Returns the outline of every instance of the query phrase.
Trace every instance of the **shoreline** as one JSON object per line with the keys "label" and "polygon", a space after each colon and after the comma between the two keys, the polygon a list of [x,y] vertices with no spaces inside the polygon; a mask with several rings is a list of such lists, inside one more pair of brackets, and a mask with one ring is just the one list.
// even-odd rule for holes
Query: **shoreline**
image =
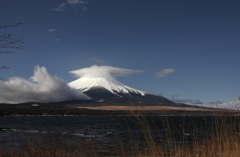
{"label": "shoreline", "polygon": [[77,105],[69,105],[47,104],[38,104],[38,106],[32,106],[32,103],[24,104],[0,104],[0,116],[14,116],[18,115],[31,116],[35,115],[44,116],[51,116],[51,115],[55,116],[59,115],[60,116],[76,116],[99,115],[113,115],[117,116],[126,115],[132,116],[132,115],[161,116],[202,116],[213,115],[211,116],[218,115],[233,115],[237,116],[240,115],[239,111],[219,109],[201,108],[190,107],[190,108],[186,107],[182,107],[160,106],[91,106],[89,107]]}

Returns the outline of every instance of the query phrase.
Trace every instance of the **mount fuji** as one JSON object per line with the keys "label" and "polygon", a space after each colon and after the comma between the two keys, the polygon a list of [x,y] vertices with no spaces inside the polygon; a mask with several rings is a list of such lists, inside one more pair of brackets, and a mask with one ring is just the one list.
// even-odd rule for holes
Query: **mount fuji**
{"label": "mount fuji", "polygon": [[[34,72],[34,76],[30,78],[34,81],[29,81],[19,78],[14,78],[7,82],[0,82],[1,87],[5,90],[2,95],[9,96],[4,100],[12,100],[15,95],[17,103],[12,104],[10,103],[0,103],[0,115],[77,115],[133,115],[125,111],[131,111],[139,110],[139,113],[146,115],[154,115],[158,114],[165,115],[167,114],[178,115],[186,114],[185,110],[191,115],[193,110],[195,114],[206,114],[208,110],[211,113],[209,109],[202,107],[176,103],[169,100],[161,96],[144,92],[130,87],[118,81],[116,77],[124,76],[128,76],[132,74],[137,74],[144,71],[138,70],[134,70],[105,66],[98,66],[94,65],[90,67],[69,72],[73,74],[79,79],[66,84],[66,82],[58,78],[53,77],[49,74],[47,72],[45,67],[37,67]],[[25,88],[19,88],[23,86]],[[25,98],[24,101],[21,99]]]}
{"label": "mount fuji", "polygon": [[164,106],[186,106],[183,104],[177,104],[161,96],[156,95],[143,92],[143,91],[132,88],[120,82],[115,78],[118,76],[127,76],[131,74],[135,74],[143,72],[139,70],[134,70],[119,68],[107,66],[100,66],[94,65],[90,67],[69,72],[80,78],[67,84],[73,88],[77,89],[81,91],[89,97],[91,98],[94,103],[98,103],[98,105],[123,105],[125,106],[132,105],[131,103],[138,106],[140,105],[147,106],[155,106],[160,104]]}

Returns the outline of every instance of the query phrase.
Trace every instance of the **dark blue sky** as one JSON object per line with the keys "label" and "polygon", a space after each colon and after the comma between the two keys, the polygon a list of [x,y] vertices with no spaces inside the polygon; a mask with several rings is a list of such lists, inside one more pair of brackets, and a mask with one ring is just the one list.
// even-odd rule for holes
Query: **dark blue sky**
{"label": "dark blue sky", "polygon": [[[0,31],[4,33],[12,33],[16,38],[25,37],[22,51],[17,49],[15,54],[0,54],[0,65],[10,65],[11,69],[0,72],[0,76],[6,79],[14,76],[28,78],[33,74],[34,65],[45,66],[50,74],[55,75],[69,82],[75,79],[68,72],[72,70],[88,67],[94,64],[141,70],[146,72],[130,77],[122,77],[117,80],[137,89],[163,95],[169,98],[173,95],[178,95],[178,99],[189,101],[196,99],[204,103],[219,101],[236,101],[240,93],[240,61],[240,1],[236,0],[227,1],[219,0],[151,0],[147,1],[139,0],[67,0],[43,0],[39,1],[25,0],[2,0],[0,9],[1,25],[8,23],[12,24],[20,21],[26,23],[14,29],[5,29]],[[173,69],[168,75],[161,77],[164,69]]]}

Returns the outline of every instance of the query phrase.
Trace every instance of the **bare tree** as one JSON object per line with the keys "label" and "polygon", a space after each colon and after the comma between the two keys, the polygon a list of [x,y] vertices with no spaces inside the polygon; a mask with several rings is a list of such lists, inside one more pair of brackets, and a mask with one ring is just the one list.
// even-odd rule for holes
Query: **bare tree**
{"label": "bare tree", "polygon": [[[0,39],[0,45],[1,51],[0,49],[0,54],[4,54],[4,53],[6,54],[13,53],[15,52],[11,50],[13,49],[19,49],[23,47],[21,44],[24,43],[23,40],[25,38],[21,37],[23,38],[15,38],[14,39],[13,34],[1,34]],[[16,29],[16,27],[23,24],[21,21],[19,22],[14,24],[10,24],[0,25],[0,29],[6,29],[11,28]],[[8,69],[11,67],[7,66],[0,66],[0,71],[4,69]]]}

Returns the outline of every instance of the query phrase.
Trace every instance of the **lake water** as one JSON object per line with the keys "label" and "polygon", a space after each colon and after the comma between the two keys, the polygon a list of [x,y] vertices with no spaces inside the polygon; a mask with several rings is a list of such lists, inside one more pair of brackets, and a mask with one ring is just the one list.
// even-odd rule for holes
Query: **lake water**
{"label": "lake water", "polygon": [[[212,117],[200,116],[196,117],[186,116],[150,116],[146,117],[132,116],[12,116],[8,117],[0,117],[0,124],[5,125],[8,129],[0,131],[0,148],[9,147],[13,147],[17,146],[21,143],[30,138],[34,138],[43,139],[53,135],[56,137],[61,138],[68,142],[71,142],[79,138],[83,138],[88,141],[94,141],[106,148],[113,147],[116,145],[116,140],[121,140],[124,144],[128,144],[132,140],[144,142],[144,133],[147,129],[144,125],[146,121],[156,142],[161,142],[162,143],[167,142],[167,136],[174,132],[175,141],[180,142],[185,138],[192,135],[197,131],[199,136],[204,136],[208,134],[208,126],[212,125]],[[139,123],[139,118],[143,118],[144,120]],[[170,130],[167,129],[169,126]]]}

